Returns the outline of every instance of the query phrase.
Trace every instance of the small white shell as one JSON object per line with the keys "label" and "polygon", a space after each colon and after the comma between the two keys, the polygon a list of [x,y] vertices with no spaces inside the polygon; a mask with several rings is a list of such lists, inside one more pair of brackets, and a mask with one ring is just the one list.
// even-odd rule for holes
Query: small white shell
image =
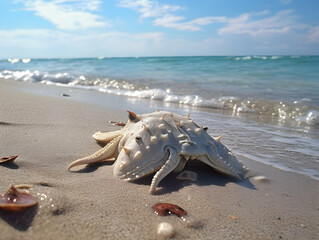
{"label": "small white shell", "polygon": [[265,182],[270,181],[266,178],[268,177],[262,176],[256,176],[252,178],[252,179],[256,181]]}
{"label": "small white shell", "polygon": [[174,227],[170,224],[166,222],[162,222],[158,225],[157,232],[158,234],[166,238],[169,238],[174,236],[176,232]]}

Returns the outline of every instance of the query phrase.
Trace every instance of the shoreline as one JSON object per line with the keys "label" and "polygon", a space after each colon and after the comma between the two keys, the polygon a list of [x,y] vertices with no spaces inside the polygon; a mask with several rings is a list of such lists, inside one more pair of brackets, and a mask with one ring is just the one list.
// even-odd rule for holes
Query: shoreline
{"label": "shoreline", "polygon": [[[0,230],[4,239],[12,237],[27,239],[90,239],[162,239],[156,232],[158,223],[165,221],[173,225],[176,230],[175,239],[314,239],[318,238],[319,196],[319,182],[303,175],[282,171],[255,161],[239,156],[242,161],[251,169],[245,181],[237,182],[218,174],[201,164],[188,165],[186,169],[198,173],[198,180],[194,182],[176,180],[176,174],[170,174],[160,184],[161,189],[158,195],[149,195],[148,191],[151,178],[147,177],[139,181],[130,183],[114,178],[112,174],[112,163],[103,163],[88,167],[78,172],[68,172],[66,168],[70,162],[82,156],[87,156],[100,148],[90,136],[96,131],[110,131],[119,128],[107,123],[111,120],[123,121],[127,118],[126,109],[138,112],[146,107],[142,104],[120,96],[116,96],[80,89],[68,89],[52,86],[0,79],[0,100],[1,104],[0,115],[0,133],[1,157],[20,154],[13,165],[7,166],[0,165],[0,192],[2,193],[12,184],[30,184],[34,186],[29,192],[38,197],[39,203],[37,208],[16,216],[0,210]],[[152,205],[159,202],[167,202],[179,205],[187,211],[190,217],[199,223],[197,227],[189,227],[180,219],[175,216],[161,217],[154,214],[151,209]],[[255,181],[252,176],[265,175],[268,181]],[[116,100],[117,106],[112,104]]]}

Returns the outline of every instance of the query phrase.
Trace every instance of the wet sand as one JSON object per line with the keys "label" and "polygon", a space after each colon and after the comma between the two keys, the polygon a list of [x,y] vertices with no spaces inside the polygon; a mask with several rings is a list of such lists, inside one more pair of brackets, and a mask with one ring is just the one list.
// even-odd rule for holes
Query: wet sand
{"label": "wet sand", "polygon": [[[4,192],[12,184],[31,184],[30,193],[38,197],[39,205],[19,213],[10,213],[0,210],[0,239],[164,239],[156,233],[159,222],[168,222],[176,229],[175,239],[317,239],[319,230],[319,182],[305,176],[289,172],[285,172],[257,162],[238,156],[251,170],[243,182],[236,181],[220,175],[205,165],[197,162],[187,165],[186,169],[198,173],[198,179],[194,182],[177,180],[175,172],[171,174],[160,183],[158,193],[154,195],[148,195],[151,176],[132,183],[119,180],[112,176],[112,161],[85,167],[76,172],[67,172],[67,166],[74,160],[92,153],[101,148],[91,137],[94,132],[115,130],[119,128],[107,122],[111,120],[126,122],[127,116],[125,110],[148,113],[147,108],[143,108],[134,100],[81,89],[69,89],[37,84],[0,79],[0,157],[20,154],[13,164],[0,164],[0,192]],[[188,212],[187,222],[175,216],[162,217],[155,214],[150,207],[159,202],[169,202],[180,206]],[[266,181],[257,181],[252,177],[261,175],[266,176]]]}

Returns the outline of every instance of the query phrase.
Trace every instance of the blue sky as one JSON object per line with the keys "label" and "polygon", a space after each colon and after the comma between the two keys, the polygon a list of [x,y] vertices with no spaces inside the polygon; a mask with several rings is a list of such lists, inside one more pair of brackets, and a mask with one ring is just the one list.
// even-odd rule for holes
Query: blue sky
{"label": "blue sky", "polygon": [[0,58],[24,58],[85,57],[164,56],[223,55],[319,55],[319,0],[313,0],[157,0],[22,0],[1,0],[0,5]]}

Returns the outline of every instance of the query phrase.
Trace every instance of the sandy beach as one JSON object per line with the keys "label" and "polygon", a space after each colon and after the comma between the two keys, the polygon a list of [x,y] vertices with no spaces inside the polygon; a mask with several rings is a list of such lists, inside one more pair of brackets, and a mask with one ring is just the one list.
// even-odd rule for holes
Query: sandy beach
{"label": "sandy beach", "polygon": [[[11,184],[30,184],[34,186],[28,191],[39,199],[39,205],[19,213],[9,213],[0,209],[0,239],[160,239],[164,237],[157,235],[157,225],[162,222],[168,222],[176,229],[175,239],[317,239],[319,235],[319,182],[303,175],[284,171],[238,156],[250,169],[246,179],[241,182],[222,176],[203,164],[197,163],[187,165],[186,169],[198,173],[198,179],[194,182],[177,180],[175,172],[171,174],[160,183],[158,192],[155,196],[148,193],[151,177],[146,177],[136,182],[124,182],[112,176],[112,162],[101,163],[86,167],[76,172],[67,172],[67,166],[74,160],[92,153],[101,148],[91,137],[94,132],[115,130],[120,128],[109,123],[110,120],[127,122],[127,110],[143,113],[155,110],[147,106],[143,101],[91,91],[0,79],[0,157],[15,155],[20,155],[13,163],[0,165],[0,192],[7,190]],[[166,202],[178,205],[188,212],[187,222],[175,216],[162,217],[154,214],[151,207],[158,202]],[[265,176],[266,180],[262,181],[254,180],[254,176]]]}

